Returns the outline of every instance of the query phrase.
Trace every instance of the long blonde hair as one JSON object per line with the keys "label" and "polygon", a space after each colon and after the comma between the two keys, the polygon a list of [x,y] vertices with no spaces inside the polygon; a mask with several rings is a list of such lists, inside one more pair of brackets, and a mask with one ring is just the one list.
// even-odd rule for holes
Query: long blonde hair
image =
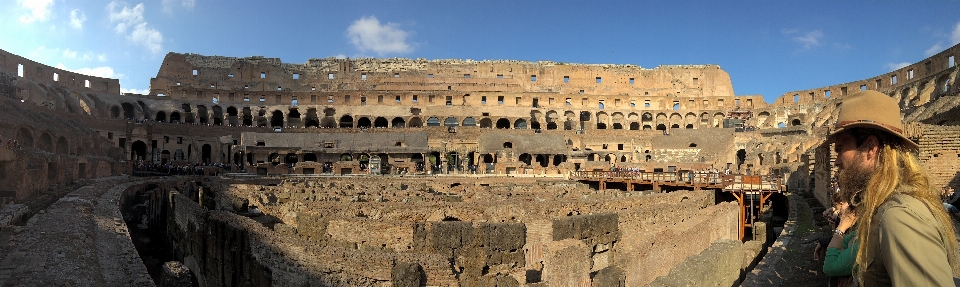
{"label": "long blonde hair", "polygon": [[863,276],[870,261],[871,248],[871,227],[878,209],[892,194],[897,193],[913,197],[924,203],[930,211],[946,238],[945,244],[948,260],[954,275],[960,274],[957,262],[957,246],[952,219],[946,211],[941,201],[939,192],[930,186],[927,171],[920,165],[918,160],[912,152],[898,145],[881,144],[878,151],[876,172],[867,184],[866,191],[862,193],[862,204],[858,211],[859,223],[857,229],[857,237],[860,242],[856,260],[859,281],[863,282]]}

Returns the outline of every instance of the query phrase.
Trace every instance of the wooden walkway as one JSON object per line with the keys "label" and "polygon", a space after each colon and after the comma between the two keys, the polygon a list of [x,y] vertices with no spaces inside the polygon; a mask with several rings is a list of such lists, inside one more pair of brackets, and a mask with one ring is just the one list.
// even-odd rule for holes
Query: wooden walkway
{"label": "wooden walkway", "polygon": [[731,193],[737,200],[740,208],[739,223],[739,236],[742,241],[747,227],[752,228],[756,219],[763,211],[766,202],[773,194],[787,191],[781,177],[770,175],[749,175],[735,174],[727,175],[711,173],[683,172],[644,172],[622,171],[578,171],[571,174],[571,179],[588,182],[598,182],[598,188],[602,190],[607,188],[607,183],[616,183],[625,184],[628,191],[633,191],[637,185],[650,185],[655,192],[662,192],[663,187],[688,188],[694,190],[711,189]]}

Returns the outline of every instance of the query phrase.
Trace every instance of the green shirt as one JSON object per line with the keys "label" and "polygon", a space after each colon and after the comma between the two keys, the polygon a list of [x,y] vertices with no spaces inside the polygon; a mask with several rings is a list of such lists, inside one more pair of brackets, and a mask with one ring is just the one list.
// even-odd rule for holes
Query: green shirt
{"label": "green shirt", "polygon": [[848,233],[843,236],[842,249],[828,247],[826,253],[823,269],[824,273],[829,276],[851,276],[855,264],[857,251],[859,244],[859,240],[851,242],[855,236],[856,232],[855,228],[850,228]]}

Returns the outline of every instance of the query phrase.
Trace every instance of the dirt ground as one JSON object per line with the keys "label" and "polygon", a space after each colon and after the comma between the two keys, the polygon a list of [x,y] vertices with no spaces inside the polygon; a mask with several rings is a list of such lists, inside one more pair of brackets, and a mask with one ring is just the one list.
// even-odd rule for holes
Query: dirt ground
{"label": "dirt ground", "polygon": [[828,224],[820,215],[824,209],[814,198],[805,198],[796,204],[798,217],[794,238],[786,247],[786,251],[780,262],[777,262],[776,268],[783,279],[781,286],[811,287],[815,286],[819,287],[826,286],[828,278],[822,271],[823,260],[814,260],[813,255],[817,238],[830,232]]}

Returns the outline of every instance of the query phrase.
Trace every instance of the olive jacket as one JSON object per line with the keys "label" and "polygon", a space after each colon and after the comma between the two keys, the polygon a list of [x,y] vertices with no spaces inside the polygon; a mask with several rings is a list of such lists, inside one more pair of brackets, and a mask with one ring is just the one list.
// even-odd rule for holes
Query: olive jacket
{"label": "olive jacket", "polygon": [[[859,286],[954,286],[953,275],[946,251],[947,236],[938,222],[931,213],[929,208],[916,198],[894,192],[878,209],[871,224],[868,251],[871,259],[868,263]],[[943,208],[938,205],[931,208]]]}

